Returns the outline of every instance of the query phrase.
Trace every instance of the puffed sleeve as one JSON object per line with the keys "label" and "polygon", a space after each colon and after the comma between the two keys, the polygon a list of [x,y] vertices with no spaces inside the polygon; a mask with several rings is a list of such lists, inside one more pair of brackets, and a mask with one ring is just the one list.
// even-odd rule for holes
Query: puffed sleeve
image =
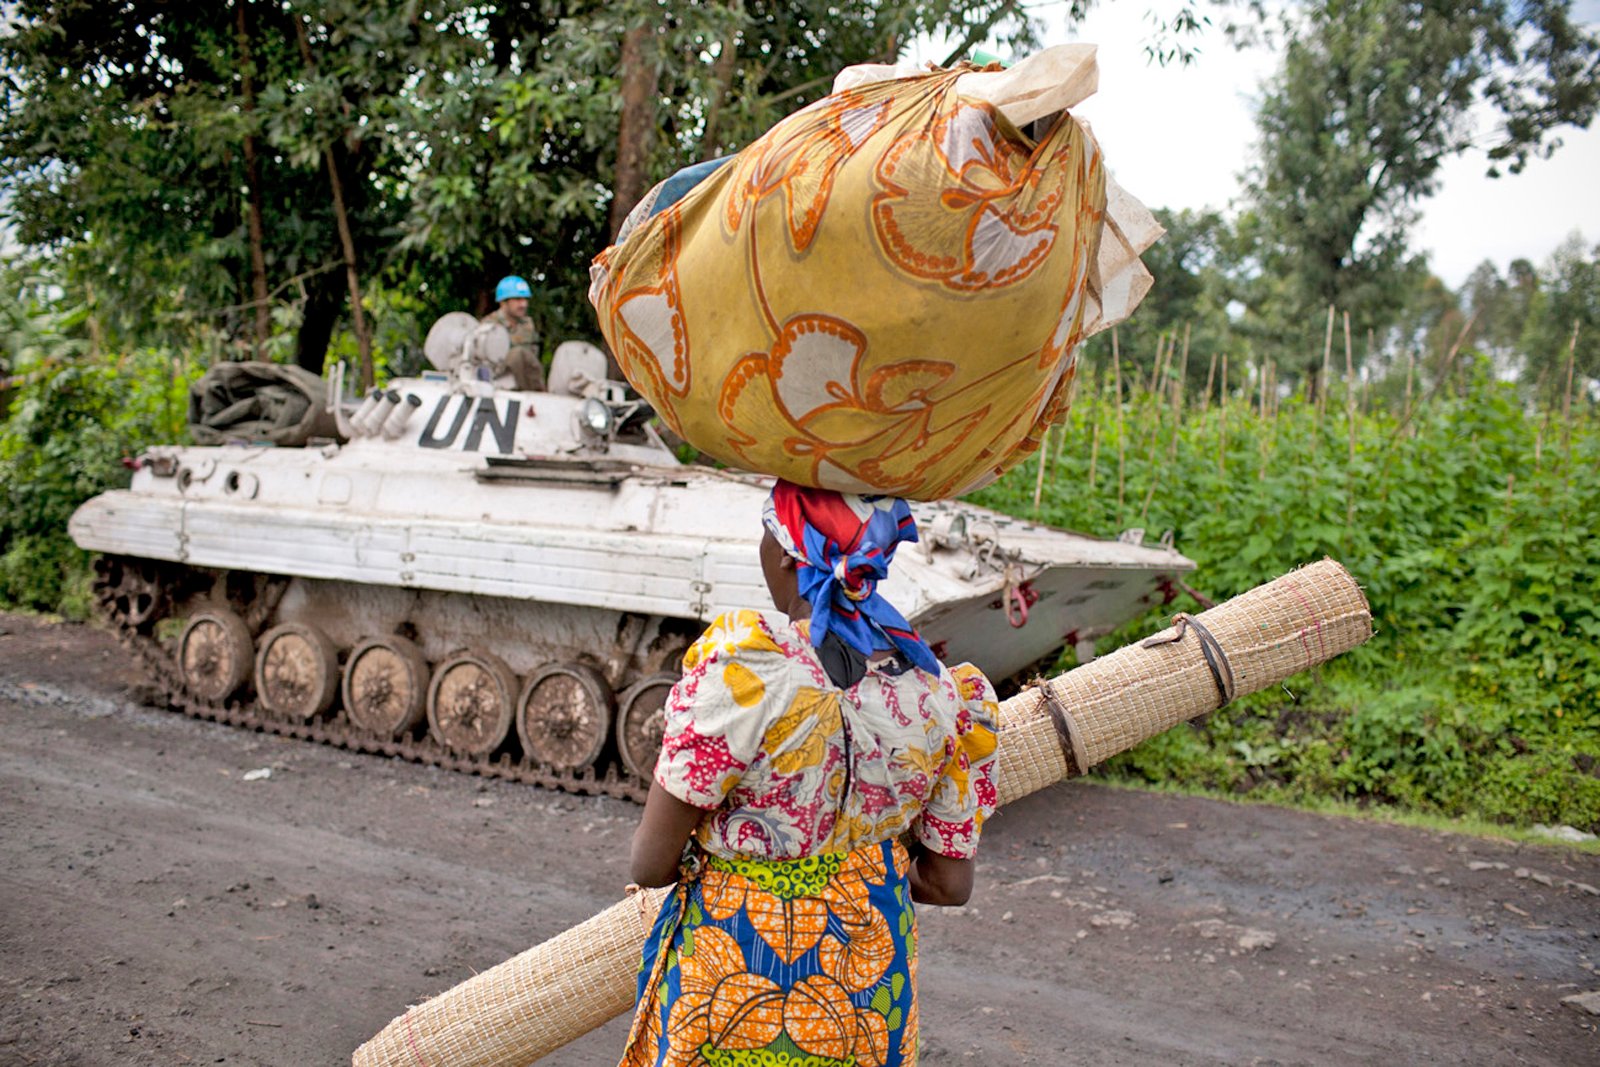
{"label": "puffed sleeve", "polygon": [[998,708],[992,686],[982,672],[969,664],[961,664],[948,671],[958,702],[953,736],[948,740],[942,773],[914,827],[918,840],[931,851],[951,858],[966,859],[974,857],[983,823],[996,808],[997,734]]}
{"label": "puffed sleeve", "polygon": [[757,755],[773,710],[788,707],[784,688],[791,685],[787,658],[774,640],[771,630],[758,611],[740,610],[720,615],[685,654],[683,675],[670,692],[663,709],[664,735],[654,780],[674,796],[696,807],[712,810],[720,805]]}

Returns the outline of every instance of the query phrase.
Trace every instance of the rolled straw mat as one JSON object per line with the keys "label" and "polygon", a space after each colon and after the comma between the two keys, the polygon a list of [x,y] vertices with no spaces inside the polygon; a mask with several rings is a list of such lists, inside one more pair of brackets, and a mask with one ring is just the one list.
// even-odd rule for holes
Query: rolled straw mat
{"label": "rolled straw mat", "polygon": [[[1341,564],[1328,559],[1293,572],[1201,613],[1180,637],[1176,626],[1046,682],[1069,722],[1059,727],[1042,687],[1026,690],[1001,704],[999,789],[1002,805],[1074,775],[1173,726],[1220,706],[1219,686],[1230,668],[1234,696],[1263,690],[1359,645],[1372,635],[1370,609],[1358,585]],[[579,925],[405,1012],[353,1054],[354,1067],[524,1067],[632,1008],[641,944],[667,890],[657,889],[628,898]],[[1201,648],[1203,632],[1223,651],[1215,673]]]}

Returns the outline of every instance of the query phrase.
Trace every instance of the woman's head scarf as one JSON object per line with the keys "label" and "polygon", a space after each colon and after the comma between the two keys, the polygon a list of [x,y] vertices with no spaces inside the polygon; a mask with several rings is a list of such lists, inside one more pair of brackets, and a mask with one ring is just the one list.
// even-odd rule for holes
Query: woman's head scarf
{"label": "woman's head scarf", "polygon": [[867,658],[877,651],[894,650],[913,665],[936,674],[940,670],[937,658],[900,612],[875,591],[877,582],[886,577],[898,543],[919,540],[908,504],[899,497],[857,495],[804,487],[779,479],[764,509],[763,522],[782,548],[798,562],[799,593],[811,604],[810,642],[823,654],[823,661],[835,683],[848,686],[861,678]]}

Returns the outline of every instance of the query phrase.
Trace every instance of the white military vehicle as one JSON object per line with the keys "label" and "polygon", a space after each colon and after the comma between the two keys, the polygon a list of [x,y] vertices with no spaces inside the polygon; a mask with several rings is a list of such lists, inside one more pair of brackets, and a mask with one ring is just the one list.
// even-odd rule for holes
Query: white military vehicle
{"label": "white military vehicle", "polygon": [[[556,350],[548,392],[515,392],[497,385],[496,338],[465,316],[440,320],[427,349],[438,370],[393,382],[354,404],[341,399],[341,372],[329,382],[325,403],[340,436],[282,448],[242,440],[213,447],[153,447],[137,459],[130,487],[87,500],[70,520],[73,539],[98,554],[98,602],[175,707],[197,717],[575,791],[642,797],[659,747],[662,705],[687,646],[716,614],[729,609],[770,607],[757,560],[760,516],[770,479],[682,463],[651,426],[649,408],[605,375],[606,359],[594,347],[571,341]],[[1193,563],[1169,547],[1103,540],[1034,525],[962,503],[913,504],[923,542],[902,547],[883,589],[943,659],[974,662],[997,681],[1023,672],[1069,643],[1092,655],[1093,640],[1166,596]]]}

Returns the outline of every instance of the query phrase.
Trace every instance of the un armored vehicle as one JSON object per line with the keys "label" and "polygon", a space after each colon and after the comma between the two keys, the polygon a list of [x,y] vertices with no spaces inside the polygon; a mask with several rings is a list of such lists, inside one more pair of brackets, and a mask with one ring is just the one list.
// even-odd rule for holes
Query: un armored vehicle
{"label": "un armored vehicle", "polygon": [[[660,743],[662,707],[687,647],[714,615],[729,609],[769,607],[756,550],[768,478],[681,462],[622,383],[606,380],[604,354],[576,342],[558,348],[547,392],[518,392],[493,378],[505,345],[461,316],[438,370],[393,382],[354,403],[342,398],[342,372],[331,378],[323,404],[334,435],[286,448],[248,439],[208,446],[152,448],[136,459],[130,487],[92,497],[72,517],[69,531],[79,546],[96,552],[98,606],[174,707],[199,718],[583,793],[643,797]],[[913,504],[923,542],[902,547],[884,591],[945,660],[974,662],[996,680],[1014,676],[1071,644],[1089,656],[1095,639],[1165,597],[1192,563],[1169,546],[1102,540],[1023,522],[961,502]]]}

